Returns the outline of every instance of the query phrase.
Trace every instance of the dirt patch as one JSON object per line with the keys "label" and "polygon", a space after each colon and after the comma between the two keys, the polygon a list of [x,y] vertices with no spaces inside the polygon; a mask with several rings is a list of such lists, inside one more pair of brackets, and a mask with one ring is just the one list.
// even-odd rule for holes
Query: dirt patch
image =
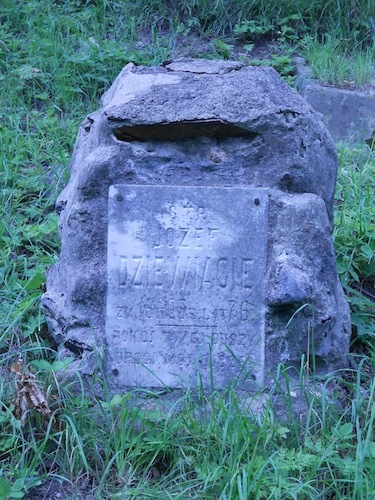
{"label": "dirt patch", "polygon": [[78,485],[74,485],[67,481],[62,479],[61,480],[55,479],[48,479],[43,482],[43,484],[33,489],[28,492],[28,500],[91,500],[95,496],[92,491],[91,481],[84,477]]}
{"label": "dirt patch", "polygon": [[[164,46],[169,48],[171,58],[189,57],[198,58],[217,59],[242,60],[247,63],[254,59],[264,60],[269,59],[274,55],[284,55],[285,51],[280,44],[271,39],[264,39],[253,44],[247,44],[242,41],[236,40],[226,40],[203,38],[192,34],[176,36],[171,44],[168,34],[163,34],[158,38],[157,42],[162,47]],[[133,47],[137,50],[144,50],[155,44],[155,43],[147,33],[141,36],[142,41],[136,42]]]}

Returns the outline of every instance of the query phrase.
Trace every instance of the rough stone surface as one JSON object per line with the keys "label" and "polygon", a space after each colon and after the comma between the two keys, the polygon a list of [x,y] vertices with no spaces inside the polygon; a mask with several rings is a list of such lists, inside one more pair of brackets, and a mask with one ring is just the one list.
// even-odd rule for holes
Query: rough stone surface
{"label": "rough stone surface", "polygon": [[322,120],[327,127],[335,141],[362,142],[371,142],[375,132],[375,78],[371,81],[366,90],[348,90],[325,85],[311,78],[311,72],[308,67],[303,64],[303,60],[298,59],[298,79],[297,86],[300,93],[317,112],[321,114]]}
{"label": "rough stone surface", "polygon": [[[181,60],[168,63],[164,67],[144,68],[128,64],[103,97],[101,109],[88,117],[81,125],[72,161],[70,182],[57,201],[62,248],[59,262],[49,272],[47,290],[42,300],[49,327],[62,352],[75,353],[81,373],[91,375],[103,360],[103,374],[116,389],[130,385],[153,385],[148,376],[124,373],[148,371],[145,360],[154,359],[162,382],[177,386],[177,377],[169,374],[178,368],[189,384],[197,384],[199,369],[188,369],[180,354],[185,353],[190,366],[199,361],[201,351],[210,352],[210,343],[199,328],[195,337],[196,352],[188,340],[163,334],[157,318],[147,309],[131,318],[116,318],[113,307],[138,305],[143,296],[137,284],[135,265],[143,259],[151,265],[151,285],[145,289],[144,298],[174,304],[182,297],[191,302],[190,308],[206,307],[206,315],[228,307],[229,293],[209,293],[194,281],[179,290],[165,289],[172,271],[162,267],[163,259],[182,257],[182,253],[152,253],[152,236],[162,221],[168,222],[167,204],[190,201],[195,211],[191,227],[188,219],[164,230],[189,230],[190,243],[208,245],[204,257],[243,260],[255,259],[260,276],[244,267],[245,283],[259,288],[255,300],[260,316],[238,330],[247,337],[244,346],[236,344],[233,359],[243,349],[241,355],[259,363],[258,368],[249,371],[248,389],[268,384],[278,363],[296,367],[304,354],[320,374],[345,365],[350,333],[349,310],[335,271],[335,259],[331,235],[333,202],[337,163],[334,145],[331,137],[310,105],[282,81],[273,69],[264,67],[243,67],[239,64]],[[199,226],[196,219],[203,199],[220,230],[232,229],[232,240],[227,248],[222,241],[220,255],[210,248],[210,224]],[[229,357],[219,366],[216,358],[217,381],[220,386],[229,383],[235,375]],[[267,200],[267,209],[261,217],[263,227],[250,213],[245,200],[249,194],[251,199]],[[217,345],[229,353],[231,328],[227,320],[219,323],[225,342],[218,340]],[[136,347],[152,332],[157,334],[155,350]],[[127,288],[126,273],[129,256],[132,260],[133,285]],[[112,353],[123,351],[128,339],[130,355],[115,362]],[[163,352],[176,356],[170,371],[163,359]],[[234,301],[247,301],[246,290],[234,291]],[[225,278],[213,274],[218,290]],[[215,201],[214,191],[223,200],[227,191],[227,203]],[[122,199],[123,209],[116,208],[117,195]],[[198,249],[191,249],[190,258],[198,258]],[[258,351],[254,353],[254,339],[259,335]],[[201,260],[195,276],[202,276],[202,264]],[[131,328],[134,337],[125,338]]]}

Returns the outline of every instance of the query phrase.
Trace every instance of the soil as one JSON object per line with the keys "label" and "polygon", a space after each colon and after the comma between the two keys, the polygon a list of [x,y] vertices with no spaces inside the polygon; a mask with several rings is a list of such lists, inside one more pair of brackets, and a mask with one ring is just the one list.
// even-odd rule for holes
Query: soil
{"label": "soil", "polygon": [[[270,38],[255,42],[251,51],[246,49],[246,42],[236,40],[224,41],[228,48],[228,54],[223,55],[222,51],[215,43],[217,39],[202,38],[192,34],[178,36],[172,45],[171,50],[171,58],[180,58],[185,57],[213,59],[224,58],[231,60],[243,60],[245,63],[255,59],[263,60],[271,58],[272,55],[280,55],[285,54],[285,50],[283,50],[279,43]],[[148,34],[142,34],[142,41],[136,43],[134,48],[138,50],[146,49],[153,43]],[[160,39],[160,43],[163,47],[163,34]],[[169,38],[165,45],[169,47]],[[167,39],[167,34],[164,38]]]}
{"label": "soil", "polygon": [[66,480],[48,479],[41,485],[29,491],[27,496],[28,500],[90,500],[94,498],[91,485],[89,480],[84,478],[79,485],[73,485]]}

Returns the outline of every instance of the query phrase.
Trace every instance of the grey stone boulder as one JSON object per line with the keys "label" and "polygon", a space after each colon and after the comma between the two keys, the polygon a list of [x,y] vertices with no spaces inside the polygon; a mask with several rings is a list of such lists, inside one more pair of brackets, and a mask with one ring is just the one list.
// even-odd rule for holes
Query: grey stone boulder
{"label": "grey stone boulder", "polygon": [[317,114],[299,94],[287,86],[271,67],[244,67],[239,63],[183,59],[150,68],[128,64],[102,98],[102,107],[84,120],[80,128],[72,160],[70,181],[56,202],[61,242],[61,253],[58,263],[51,268],[42,304],[50,330],[63,353],[74,353],[82,374],[92,374],[103,360],[104,375],[112,381],[114,375],[106,369],[106,353],[113,348],[106,335],[108,223],[108,194],[110,186],[120,185],[153,186],[246,187],[266,190],[268,198],[268,214],[264,222],[267,232],[267,269],[262,280],[264,284],[264,360],[262,366],[267,384],[279,362],[295,367],[303,355],[313,357],[316,370],[321,374],[345,366],[350,336],[349,310],[335,270],[335,256],[332,242],[333,200],[337,168],[337,160],[333,140]]}

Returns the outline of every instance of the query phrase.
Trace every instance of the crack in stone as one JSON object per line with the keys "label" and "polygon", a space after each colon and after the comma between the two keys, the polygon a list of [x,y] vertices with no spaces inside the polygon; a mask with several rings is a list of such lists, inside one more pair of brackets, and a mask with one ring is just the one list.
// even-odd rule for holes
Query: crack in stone
{"label": "crack in stone", "polygon": [[243,137],[254,138],[258,135],[255,131],[250,131],[240,126],[223,122],[218,120],[194,120],[190,121],[186,121],[167,123],[140,125],[122,125],[113,129],[114,135],[118,140],[127,142],[136,141],[159,140],[170,140],[175,141],[192,138],[201,137],[211,137],[219,139],[230,137]]}

